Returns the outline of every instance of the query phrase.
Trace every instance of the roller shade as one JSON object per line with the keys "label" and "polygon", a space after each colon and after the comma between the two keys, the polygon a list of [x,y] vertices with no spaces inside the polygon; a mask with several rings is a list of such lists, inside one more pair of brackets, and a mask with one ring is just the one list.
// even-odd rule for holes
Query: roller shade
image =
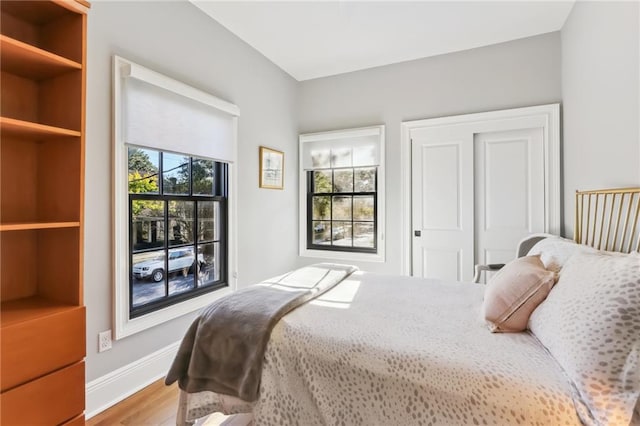
{"label": "roller shade", "polygon": [[311,136],[304,139],[302,145],[302,155],[303,169],[308,170],[347,167],[357,167],[378,166],[380,163],[380,129],[377,127],[355,132],[352,136],[346,135],[343,131],[338,138],[333,139],[326,135],[324,135],[316,140]]}
{"label": "roller shade", "polygon": [[[128,76],[123,78],[123,93],[124,143],[161,150],[183,153],[232,163],[233,157],[237,114],[232,113],[236,107],[197,89],[139,66],[129,69]],[[219,104],[226,110],[220,109]]]}

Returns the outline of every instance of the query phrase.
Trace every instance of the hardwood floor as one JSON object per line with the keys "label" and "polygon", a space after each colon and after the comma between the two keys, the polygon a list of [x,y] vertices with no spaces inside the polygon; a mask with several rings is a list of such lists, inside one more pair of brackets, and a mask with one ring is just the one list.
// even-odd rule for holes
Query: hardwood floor
{"label": "hardwood floor", "polygon": [[[106,410],[87,420],[85,426],[172,426],[176,424],[177,405],[179,393],[177,382],[170,386],[166,386],[163,379],[161,379]],[[252,417],[248,414],[240,414],[232,416],[226,416],[220,413],[214,413],[205,420],[200,420],[197,424],[201,426],[248,426],[252,424]]]}
{"label": "hardwood floor", "polygon": [[171,386],[165,386],[163,379],[157,381],[126,399],[91,418],[86,421],[86,426],[113,426],[117,425],[128,426],[149,425],[164,426],[175,425],[177,409],[178,389],[176,382]]}

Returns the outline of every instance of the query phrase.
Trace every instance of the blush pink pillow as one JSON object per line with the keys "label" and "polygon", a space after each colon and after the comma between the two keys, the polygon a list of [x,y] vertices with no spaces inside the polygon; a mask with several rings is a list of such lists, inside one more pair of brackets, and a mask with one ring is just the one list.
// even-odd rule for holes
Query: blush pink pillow
{"label": "blush pink pillow", "polygon": [[508,263],[496,274],[490,280],[485,291],[483,307],[485,318],[492,332],[519,332],[525,330],[530,316],[536,307],[546,298],[556,281],[556,273],[546,270],[539,256],[526,256]]}

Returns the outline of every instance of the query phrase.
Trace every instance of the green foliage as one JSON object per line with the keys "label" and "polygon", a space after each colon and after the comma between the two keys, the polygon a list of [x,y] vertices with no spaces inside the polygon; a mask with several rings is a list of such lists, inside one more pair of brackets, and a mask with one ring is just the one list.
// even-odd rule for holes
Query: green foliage
{"label": "green foliage", "polygon": [[332,192],[331,172],[317,171],[313,171],[314,179],[314,192],[321,193]]}
{"label": "green foliage", "polygon": [[193,158],[191,174],[192,176],[192,186],[193,194],[200,194],[213,195],[214,164],[214,160],[207,160],[197,159]]}
{"label": "green foliage", "polygon": [[[129,193],[158,193],[157,176],[149,177],[142,177],[137,171],[129,174]],[[163,216],[163,212],[162,203],[155,201],[137,200],[133,202],[132,209],[133,216],[138,216],[142,215],[147,216]]]}
{"label": "green foliage", "polygon": [[[314,192],[319,193],[327,193],[332,192],[331,172],[315,171],[313,172],[314,180]],[[314,197],[313,207],[314,211],[313,217],[318,218],[328,218],[330,217],[329,213],[331,205],[330,197]]]}
{"label": "green foliage", "polygon": [[[159,190],[158,183],[158,169],[151,161],[147,153],[141,149],[130,147],[128,151],[128,164],[129,170],[128,179],[129,193],[153,193],[157,194]],[[139,200],[134,202],[132,208],[134,216],[138,216],[142,214],[146,216],[152,216],[163,215],[161,207],[158,213],[157,202]]]}
{"label": "green foliage", "polygon": [[128,177],[129,189],[129,193],[158,193],[157,175],[144,177],[137,171],[129,173]]}
{"label": "green foliage", "polygon": [[132,203],[132,212],[134,218],[145,219],[156,219],[163,220],[164,216],[164,201],[144,200],[134,200]]}
{"label": "green foliage", "polygon": [[129,172],[138,172],[142,176],[147,176],[158,173],[158,169],[149,158],[148,154],[141,149],[137,148],[129,147],[128,154],[128,162]]}

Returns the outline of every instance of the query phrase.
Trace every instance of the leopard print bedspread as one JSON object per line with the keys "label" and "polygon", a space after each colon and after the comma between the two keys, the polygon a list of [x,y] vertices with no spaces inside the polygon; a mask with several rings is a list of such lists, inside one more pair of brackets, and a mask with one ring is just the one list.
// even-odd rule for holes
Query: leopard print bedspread
{"label": "leopard print bedspread", "polygon": [[253,410],[255,425],[363,425],[576,425],[581,423],[576,412],[585,408],[573,402],[575,393],[559,366],[530,333],[492,334],[480,317],[484,286],[465,283],[447,283],[431,280],[356,272],[332,291],[288,314],[274,328],[266,353],[259,400],[254,404],[232,401],[216,395],[188,395],[183,402],[185,418],[196,418],[213,411],[234,412]]}

